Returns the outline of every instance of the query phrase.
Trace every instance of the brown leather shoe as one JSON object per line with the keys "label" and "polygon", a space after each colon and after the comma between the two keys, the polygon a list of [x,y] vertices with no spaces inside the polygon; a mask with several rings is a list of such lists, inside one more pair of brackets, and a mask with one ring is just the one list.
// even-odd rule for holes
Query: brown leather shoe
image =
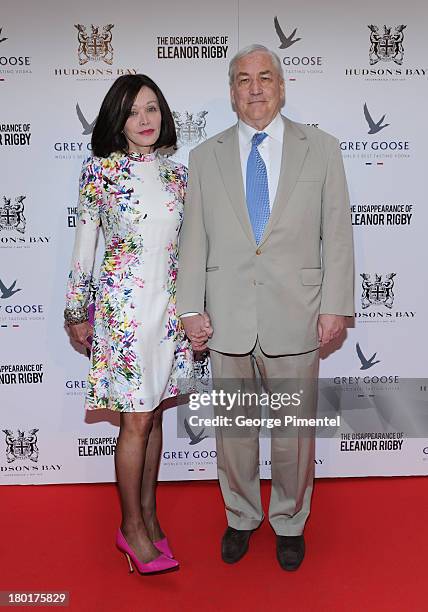
{"label": "brown leather shoe", "polygon": [[223,561],[230,564],[235,563],[241,559],[247,552],[249,545],[249,539],[254,530],[237,530],[231,527],[227,527],[222,539],[221,549],[221,553]]}
{"label": "brown leather shoe", "polygon": [[294,571],[298,569],[304,559],[305,551],[305,544],[303,535],[295,536],[281,536],[277,535],[277,543],[276,548],[277,558],[281,568],[287,571]]}

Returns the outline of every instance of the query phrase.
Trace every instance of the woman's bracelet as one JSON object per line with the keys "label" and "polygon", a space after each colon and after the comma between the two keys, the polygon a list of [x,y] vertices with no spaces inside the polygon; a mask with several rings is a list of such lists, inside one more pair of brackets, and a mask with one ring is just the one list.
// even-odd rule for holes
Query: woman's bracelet
{"label": "woman's bracelet", "polygon": [[86,305],[85,307],[71,308],[66,308],[64,311],[64,317],[65,321],[69,324],[76,324],[86,322],[88,319],[88,311]]}

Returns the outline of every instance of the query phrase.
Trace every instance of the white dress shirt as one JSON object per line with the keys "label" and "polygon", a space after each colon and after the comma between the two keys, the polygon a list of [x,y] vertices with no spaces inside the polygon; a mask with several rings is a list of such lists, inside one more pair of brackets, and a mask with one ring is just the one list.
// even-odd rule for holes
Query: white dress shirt
{"label": "white dress shirt", "polygon": [[[283,147],[284,125],[281,115],[278,113],[269,125],[260,132],[264,132],[268,135],[258,147],[259,152],[266,166],[267,171],[269,194],[269,203],[271,211],[274,202],[277,190],[281,168],[282,151]],[[239,144],[244,194],[246,191],[246,171],[248,158],[252,147],[252,139],[255,133],[259,131],[240,120],[239,119],[238,126]]]}

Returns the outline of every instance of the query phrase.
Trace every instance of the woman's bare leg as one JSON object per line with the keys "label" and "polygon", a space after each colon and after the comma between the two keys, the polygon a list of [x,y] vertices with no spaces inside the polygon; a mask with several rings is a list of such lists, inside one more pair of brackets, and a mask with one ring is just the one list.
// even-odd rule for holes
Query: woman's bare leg
{"label": "woman's bare leg", "polygon": [[142,515],[141,500],[141,491],[143,475],[146,463],[152,460],[147,454],[148,440],[153,426],[154,416],[153,412],[144,412],[140,413],[120,413],[120,432],[115,451],[115,464],[122,511],[122,517],[121,530],[126,540],[137,556],[143,562],[148,562],[159,556],[159,551],[154,547],[150,538]]}
{"label": "woman's bare leg", "polygon": [[162,447],[162,421],[163,411],[161,406],[154,411],[152,428],[150,432],[146,449],[146,459],[144,468],[141,492],[141,503],[143,519],[149,536],[152,542],[162,539],[164,536],[159,524],[156,512],[156,493],[158,473]]}

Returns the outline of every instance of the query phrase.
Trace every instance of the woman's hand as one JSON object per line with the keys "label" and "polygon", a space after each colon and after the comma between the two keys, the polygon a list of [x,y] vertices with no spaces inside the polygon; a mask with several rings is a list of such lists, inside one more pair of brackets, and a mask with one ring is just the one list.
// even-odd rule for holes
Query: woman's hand
{"label": "woman's hand", "polygon": [[68,324],[68,328],[70,337],[73,341],[85,347],[86,349],[91,350],[91,343],[88,338],[92,339],[93,333],[93,327],[88,321],[84,321],[86,322],[73,324]]}

